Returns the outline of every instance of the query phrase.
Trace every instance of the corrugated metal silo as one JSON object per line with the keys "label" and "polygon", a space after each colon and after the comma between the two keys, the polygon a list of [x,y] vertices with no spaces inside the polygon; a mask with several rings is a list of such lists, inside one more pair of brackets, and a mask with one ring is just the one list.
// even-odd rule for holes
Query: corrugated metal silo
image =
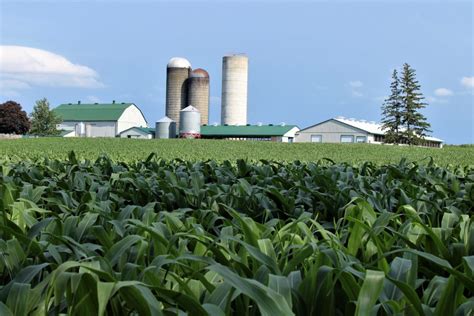
{"label": "corrugated metal silo", "polygon": [[209,112],[209,74],[204,69],[200,69],[193,70],[189,79],[188,80],[188,84],[187,105],[193,105],[200,112],[201,116],[201,125],[208,124]]}
{"label": "corrugated metal silo", "polygon": [[160,139],[165,139],[176,138],[176,122],[170,119],[169,117],[165,116],[156,122],[155,127],[155,138]]}
{"label": "corrugated metal silo", "polygon": [[200,112],[193,106],[191,105],[180,111],[180,119],[179,134],[180,138],[200,138],[200,127],[201,117]]}
{"label": "corrugated metal silo", "polygon": [[244,55],[231,55],[223,57],[222,76],[222,96],[221,123],[231,125],[245,125],[247,122],[247,98],[248,76],[248,57]]}
{"label": "corrugated metal silo", "polygon": [[166,100],[166,116],[176,122],[177,128],[179,125],[179,113],[186,105],[186,94],[187,96],[186,82],[191,72],[191,65],[189,61],[184,58],[176,57],[170,59],[167,66]]}

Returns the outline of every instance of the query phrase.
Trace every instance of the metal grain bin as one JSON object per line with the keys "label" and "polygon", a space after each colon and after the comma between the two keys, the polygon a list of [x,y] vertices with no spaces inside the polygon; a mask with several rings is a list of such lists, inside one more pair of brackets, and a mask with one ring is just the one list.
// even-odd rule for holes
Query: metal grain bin
{"label": "metal grain bin", "polygon": [[165,139],[176,138],[176,122],[175,122],[168,117],[166,116],[156,122],[155,129],[155,138],[160,139]]}
{"label": "metal grain bin", "polygon": [[193,105],[200,112],[201,116],[201,125],[208,124],[209,110],[209,97],[210,93],[209,82],[209,74],[204,69],[200,69],[193,70],[189,79],[188,80],[188,84],[187,105]]}
{"label": "metal grain bin", "polygon": [[176,122],[177,128],[179,125],[179,113],[186,105],[186,99],[187,93],[186,80],[188,79],[191,72],[191,65],[189,61],[184,58],[175,57],[170,59],[167,66],[166,96],[166,116]]}
{"label": "metal grain bin", "polygon": [[180,119],[179,134],[180,138],[201,138],[200,129],[200,125],[201,117],[200,112],[193,106],[191,105],[180,111]]}

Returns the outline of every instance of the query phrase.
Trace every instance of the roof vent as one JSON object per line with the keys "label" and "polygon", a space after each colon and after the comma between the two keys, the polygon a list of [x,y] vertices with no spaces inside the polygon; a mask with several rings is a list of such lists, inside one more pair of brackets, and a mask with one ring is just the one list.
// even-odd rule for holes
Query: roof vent
{"label": "roof vent", "polygon": [[121,104],[125,104],[125,102],[121,102]]}
{"label": "roof vent", "polygon": [[273,126],[273,124],[268,124],[268,126]]}
{"label": "roof vent", "polygon": [[81,101],[79,99],[78,104],[81,104]]}
{"label": "roof vent", "polygon": [[247,123],[246,126],[251,126],[251,124]]}
{"label": "roof vent", "polygon": [[224,124],[224,126],[229,126],[229,124]]}
{"label": "roof vent", "polygon": [[99,103],[96,102],[93,104],[97,105]]}
{"label": "roof vent", "polygon": [[113,99],[112,104],[115,104],[116,101],[114,100]]}
{"label": "roof vent", "polygon": [[72,103],[68,103],[68,105],[72,105]]}

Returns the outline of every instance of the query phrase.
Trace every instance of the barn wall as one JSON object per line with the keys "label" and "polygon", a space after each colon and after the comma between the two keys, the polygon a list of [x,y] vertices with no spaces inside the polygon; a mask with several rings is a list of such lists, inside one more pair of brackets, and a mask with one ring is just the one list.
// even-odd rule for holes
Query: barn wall
{"label": "barn wall", "polygon": [[132,127],[147,127],[147,123],[141,111],[134,105],[132,105],[125,110],[121,116],[118,121],[118,124],[117,133],[119,133]]}
{"label": "barn wall", "polygon": [[[112,121],[93,121],[91,122],[84,122],[86,131],[86,137],[116,137],[116,123]],[[75,121],[65,121],[60,124],[58,128],[60,129],[73,131],[76,130],[76,125],[80,123]]]}
{"label": "barn wall", "polygon": [[353,135],[355,140],[357,136],[369,136],[369,134],[360,130],[351,127],[336,121],[328,121],[321,124],[299,131],[296,135],[295,142],[311,142],[311,135],[322,135],[322,143],[340,143],[341,135]]}

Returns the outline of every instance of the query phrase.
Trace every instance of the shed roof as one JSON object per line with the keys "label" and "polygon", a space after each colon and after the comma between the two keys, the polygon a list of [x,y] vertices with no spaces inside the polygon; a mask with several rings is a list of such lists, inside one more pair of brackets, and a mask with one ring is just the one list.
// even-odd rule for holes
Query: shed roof
{"label": "shed roof", "polygon": [[52,110],[56,113],[65,121],[117,121],[126,109],[135,104],[131,103],[113,103],[109,104],[62,104]]}
{"label": "shed roof", "polygon": [[216,125],[218,126],[210,125],[205,126],[201,126],[201,135],[206,136],[226,136],[230,137],[245,136],[282,136],[288,132],[295,127],[298,127],[295,125],[244,125],[240,126],[232,125]]}
{"label": "shed roof", "polygon": [[146,134],[155,134],[155,128],[141,127],[132,127],[125,130],[120,133],[121,134],[128,131],[135,129],[142,132]]}

